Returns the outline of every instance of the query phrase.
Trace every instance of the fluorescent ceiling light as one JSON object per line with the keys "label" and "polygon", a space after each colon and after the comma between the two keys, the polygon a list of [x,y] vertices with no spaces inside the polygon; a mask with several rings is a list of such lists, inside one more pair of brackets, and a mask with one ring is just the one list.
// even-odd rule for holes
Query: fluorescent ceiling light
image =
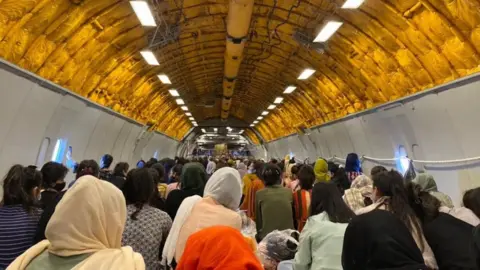
{"label": "fluorescent ceiling light", "polygon": [[177,99],[175,100],[178,105],[183,105],[186,103],[182,100],[184,99]]}
{"label": "fluorescent ceiling light", "polygon": [[206,133],[206,130],[205,129],[201,129],[203,133]]}
{"label": "fluorescent ceiling light", "polygon": [[240,134],[243,134],[244,130],[242,130],[238,133]]}
{"label": "fluorescent ceiling light", "polygon": [[267,111],[263,111],[262,114],[263,115],[265,116],[269,114],[269,112]]}
{"label": "fluorescent ceiling light", "polygon": [[315,74],[315,70],[311,69],[305,69],[300,75],[298,78],[299,80],[303,80],[308,79],[314,72]]}
{"label": "fluorescent ceiling light", "polygon": [[180,96],[177,90],[175,89],[170,89],[169,92],[173,97],[179,97]]}
{"label": "fluorescent ceiling light", "polygon": [[185,113],[186,116],[191,116],[193,115],[189,112]]}
{"label": "fluorescent ceiling light", "polygon": [[181,109],[185,111],[188,111],[188,107],[186,106],[182,106]]}
{"label": "fluorescent ceiling light", "polygon": [[[284,92],[285,94],[289,94],[296,90],[296,87],[294,86],[288,86],[285,90]],[[276,100],[277,101],[279,98],[276,99]],[[282,100],[283,102],[283,98],[281,98]],[[281,104],[281,101],[280,102]]]}
{"label": "fluorescent ceiling light", "polygon": [[192,122],[192,124],[196,127],[199,125],[195,122]]}
{"label": "fluorescent ceiling light", "polygon": [[172,84],[171,81],[170,81],[168,76],[164,74],[160,74],[159,76],[158,74],[158,77],[163,84]]}
{"label": "fluorescent ceiling light", "polygon": [[[281,97],[277,97],[274,102],[274,104],[280,104],[283,100],[283,98]],[[291,93],[290,91],[289,93]]]}
{"label": "fluorescent ceiling light", "polygon": [[143,26],[157,26],[155,20],[147,2],[145,1],[130,1],[130,3],[140,22]]}
{"label": "fluorescent ceiling light", "polygon": [[344,9],[355,9],[360,7],[364,1],[365,0],[347,0],[342,7]]}
{"label": "fluorescent ceiling light", "polygon": [[194,121],[195,119],[193,117],[189,117],[189,120]]}
{"label": "fluorescent ceiling light", "polygon": [[267,109],[271,110],[276,108],[276,105],[272,105],[274,104],[270,105]]}
{"label": "fluorescent ceiling light", "polygon": [[217,132],[219,130],[216,128],[214,128],[214,132]]}
{"label": "fluorescent ceiling light", "polygon": [[152,51],[146,50],[140,52],[142,56],[149,65],[157,66],[160,65],[158,61]]}
{"label": "fluorescent ceiling light", "polygon": [[314,40],[314,42],[325,42],[341,27],[343,23],[341,22],[334,21],[330,21],[325,25],[319,33]]}
{"label": "fluorescent ceiling light", "polygon": [[262,120],[263,118],[264,117],[260,116],[256,119],[258,120]]}
{"label": "fluorescent ceiling light", "polygon": [[253,124],[257,124],[258,122],[259,121],[254,121]]}
{"label": "fluorescent ceiling light", "polygon": [[252,124],[251,123],[250,127],[254,127],[256,125]]}

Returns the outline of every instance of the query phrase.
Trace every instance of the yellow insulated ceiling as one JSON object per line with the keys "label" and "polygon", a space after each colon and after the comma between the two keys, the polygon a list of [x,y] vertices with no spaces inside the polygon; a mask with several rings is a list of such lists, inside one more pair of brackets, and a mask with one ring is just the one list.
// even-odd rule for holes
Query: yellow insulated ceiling
{"label": "yellow insulated ceiling", "polygon": [[[255,127],[266,141],[296,132],[302,127],[318,125],[452,80],[478,71],[480,55],[480,0],[367,0],[358,10],[340,10],[344,0],[256,0],[242,62],[236,83],[230,111],[232,116],[251,123],[279,96],[287,85],[294,84],[299,87]],[[169,86],[161,83],[155,75],[162,73],[167,74],[199,123],[207,119],[220,117],[226,34],[225,22],[229,4],[227,0],[194,0],[150,1],[152,9],[165,17],[165,24],[179,26],[180,34],[176,40],[153,49],[161,65],[157,67],[148,66],[138,53],[149,45],[148,37],[155,29],[142,27],[127,1],[110,0],[0,0],[0,57],[5,59],[121,113],[142,122],[153,121],[158,130],[180,139],[192,126],[168,92]],[[297,30],[313,34],[330,18],[342,21],[343,25],[328,42],[323,54],[299,44],[291,36]],[[295,80],[305,67],[317,70],[307,81]],[[214,106],[200,106],[212,100],[216,101]],[[254,132],[245,132],[252,139]]]}

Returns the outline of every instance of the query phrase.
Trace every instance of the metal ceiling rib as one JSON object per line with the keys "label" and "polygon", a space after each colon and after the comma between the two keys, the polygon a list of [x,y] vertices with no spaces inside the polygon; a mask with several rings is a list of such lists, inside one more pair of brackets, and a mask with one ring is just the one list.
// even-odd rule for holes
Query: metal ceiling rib
{"label": "metal ceiling rib", "polygon": [[[314,126],[397,99],[478,71],[480,56],[480,0],[366,0],[359,9],[351,10],[340,9],[345,0],[257,0],[254,5],[241,65],[238,72],[234,95],[230,103],[230,115],[250,123],[279,96],[287,85],[293,84],[298,87],[294,93],[282,96],[286,99],[255,127],[262,139],[269,141],[298,131],[302,127]],[[226,29],[229,0],[188,0],[148,1],[157,16],[171,30],[179,30],[178,36],[170,40],[161,40],[153,49],[161,65],[154,67],[147,65],[139,55],[139,51],[149,47],[155,29],[142,27],[127,0],[0,0],[0,57],[142,123],[153,122],[158,130],[172,137],[181,138],[191,127],[191,123],[168,93],[169,88],[177,88],[197,121],[221,117],[222,83],[225,63]],[[327,43],[323,54],[297,42],[292,36],[297,31],[312,35],[328,20],[333,18],[344,23]],[[304,68],[316,69],[315,75],[302,82],[296,79]],[[172,82],[171,86],[162,84],[156,76],[160,73],[166,73]],[[246,131],[246,135],[254,142],[261,142],[254,132]],[[202,106],[212,101],[216,102],[214,106]]]}

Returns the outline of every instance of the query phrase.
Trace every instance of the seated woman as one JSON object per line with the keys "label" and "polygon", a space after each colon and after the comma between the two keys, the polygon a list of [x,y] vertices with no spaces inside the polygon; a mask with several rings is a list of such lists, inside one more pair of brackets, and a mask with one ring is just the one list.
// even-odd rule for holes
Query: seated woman
{"label": "seated woman", "polygon": [[441,203],[441,206],[444,206],[449,208],[453,208],[454,206],[452,201],[450,197],[446,194],[438,191],[437,185],[432,175],[423,173],[417,175],[415,179],[412,181],[415,183],[419,186],[422,191],[428,192],[433,196],[437,198]]}
{"label": "seated woman", "polygon": [[163,251],[163,262],[170,266],[174,265],[181,260],[188,238],[196,232],[205,228],[218,225],[228,226],[240,231],[242,224],[242,220],[240,216],[236,211],[241,199],[242,185],[239,173],[235,168],[224,167],[214,172],[214,173],[206,184],[203,198],[195,195],[184,200],[173,223],[172,227]]}
{"label": "seated woman", "polygon": [[318,183],[314,186],[312,194],[311,213],[305,227],[300,236],[299,249],[293,262],[295,270],[299,270],[342,269],[341,257],[345,231],[349,222],[355,215],[353,211],[343,202],[341,195],[336,185],[332,183]]}
{"label": "seated woman", "polygon": [[10,169],[5,177],[3,185],[4,191],[3,201],[3,205],[0,209],[0,269],[4,269],[18,256],[35,244],[34,239],[38,221],[42,211],[38,202],[36,199],[40,193],[42,182],[42,174],[33,167],[24,167],[21,165],[14,165]]}
{"label": "seated woman", "polygon": [[275,230],[294,229],[293,197],[291,189],[282,187],[281,184],[281,170],[277,165],[271,164],[267,164],[263,171],[263,179],[266,186],[265,188],[257,192],[255,200],[257,235],[257,240],[263,239],[266,235]]}
{"label": "seated woman", "polygon": [[415,212],[418,218],[422,223],[425,237],[433,252],[438,263],[439,269],[477,269],[476,260],[476,256],[472,248],[474,243],[472,233],[475,227],[451,215],[439,211],[441,203],[438,199],[429,192],[425,191],[418,185],[411,183],[407,187],[410,205]]}
{"label": "seated woman", "polygon": [[143,168],[141,169],[133,169],[127,174],[127,178],[122,191],[125,197],[127,205],[127,220],[122,240],[122,246],[130,246],[137,252],[143,256],[147,269],[160,269],[160,254],[173,222],[167,213],[160,210],[149,205],[151,198],[155,195],[156,187],[155,183],[149,171],[151,169]]}
{"label": "seated woman", "polygon": [[227,269],[238,270],[264,270],[258,259],[255,255],[251,247],[238,230],[229,227],[221,226],[216,226],[207,228],[193,234],[187,241],[184,255],[180,261],[177,270],[207,269],[212,270],[223,270]]}
{"label": "seated woman", "polygon": [[183,166],[181,178],[180,189],[174,190],[170,192],[167,199],[165,203],[166,207],[166,211],[170,216],[174,220],[180,206],[185,198],[196,195],[203,196],[204,188],[207,181],[207,175],[205,169],[202,164],[195,162],[187,163],[187,164]]}
{"label": "seated woman", "polygon": [[365,214],[376,209],[383,210],[393,213],[398,218],[401,220],[411,233],[418,247],[421,251],[426,265],[433,269],[438,269],[434,254],[433,253],[424,236],[421,224],[412,208],[410,207],[403,177],[396,171],[392,170],[387,172],[381,172],[373,175],[373,191],[374,203],[371,205],[356,211],[357,215]]}
{"label": "seated woman", "polygon": [[388,211],[380,210],[372,210],[372,211],[356,217],[350,222],[345,232],[342,255],[342,265],[344,270],[377,269],[388,270],[386,269],[399,270],[430,270],[425,264],[422,255],[422,254],[405,223],[396,216]]}
{"label": "seated woman", "polygon": [[297,227],[299,232],[301,232],[310,214],[310,205],[312,194],[313,183],[315,182],[315,175],[312,167],[308,165],[303,166],[298,174],[299,182],[300,189],[293,193],[294,209]]}
{"label": "seated woman", "polygon": [[129,247],[121,247],[121,241],[126,219],[126,203],[122,193],[116,186],[91,176],[85,176],[78,179],[75,184],[66,193],[58,205],[48,225],[46,232],[47,240],[43,241],[32,247],[16,259],[7,269],[11,270],[42,269],[76,269],[80,270],[95,269],[141,270],[146,269],[142,256],[134,251]]}
{"label": "seated woman", "polygon": [[47,162],[41,169],[42,176],[43,180],[43,186],[44,190],[41,193],[41,197],[40,201],[41,205],[44,209],[53,202],[56,196],[64,189],[66,185],[65,180],[68,170],[63,164],[55,162]]}
{"label": "seated woman", "polygon": [[261,174],[263,170],[264,163],[259,161],[255,161],[249,168],[249,173],[244,176],[242,180],[243,180],[243,188],[242,192],[244,196],[243,201],[239,209],[246,211],[247,216],[254,221],[256,220],[255,203],[256,193],[260,190],[264,189],[265,185],[261,179]]}

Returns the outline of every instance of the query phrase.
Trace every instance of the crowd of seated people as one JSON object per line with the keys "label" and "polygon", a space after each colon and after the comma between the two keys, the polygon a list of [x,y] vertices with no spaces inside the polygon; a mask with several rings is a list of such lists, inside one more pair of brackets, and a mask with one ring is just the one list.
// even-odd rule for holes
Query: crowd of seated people
{"label": "crowd of seated people", "polygon": [[406,181],[399,172],[379,166],[374,167],[368,175],[363,173],[358,156],[353,153],[348,155],[344,166],[319,158],[312,164],[303,164],[288,156],[280,161],[273,159],[268,162],[253,159],[243,160],[230,157],[186,159],[182,158],[140,161],[131,170],[127,162],[118,162],[111,171],[114,159],[111,155],[104,155],[99,164],[94,160],[84,160],[74,167],[75,180],[67,185],[65,179],[69,169],[60,163],[48,162],[39,170],[34,166],[13,165],[3,179],[4,196],[0,201],[0,270],[73,269],[287,269],[303,270],[338,269],[354,270],[367,269],[480,269],[480,188],[469,190],[463,196],[462,207],[455,207],[448,195],[439,191],[433,176],[419,173],[413,181]]}

